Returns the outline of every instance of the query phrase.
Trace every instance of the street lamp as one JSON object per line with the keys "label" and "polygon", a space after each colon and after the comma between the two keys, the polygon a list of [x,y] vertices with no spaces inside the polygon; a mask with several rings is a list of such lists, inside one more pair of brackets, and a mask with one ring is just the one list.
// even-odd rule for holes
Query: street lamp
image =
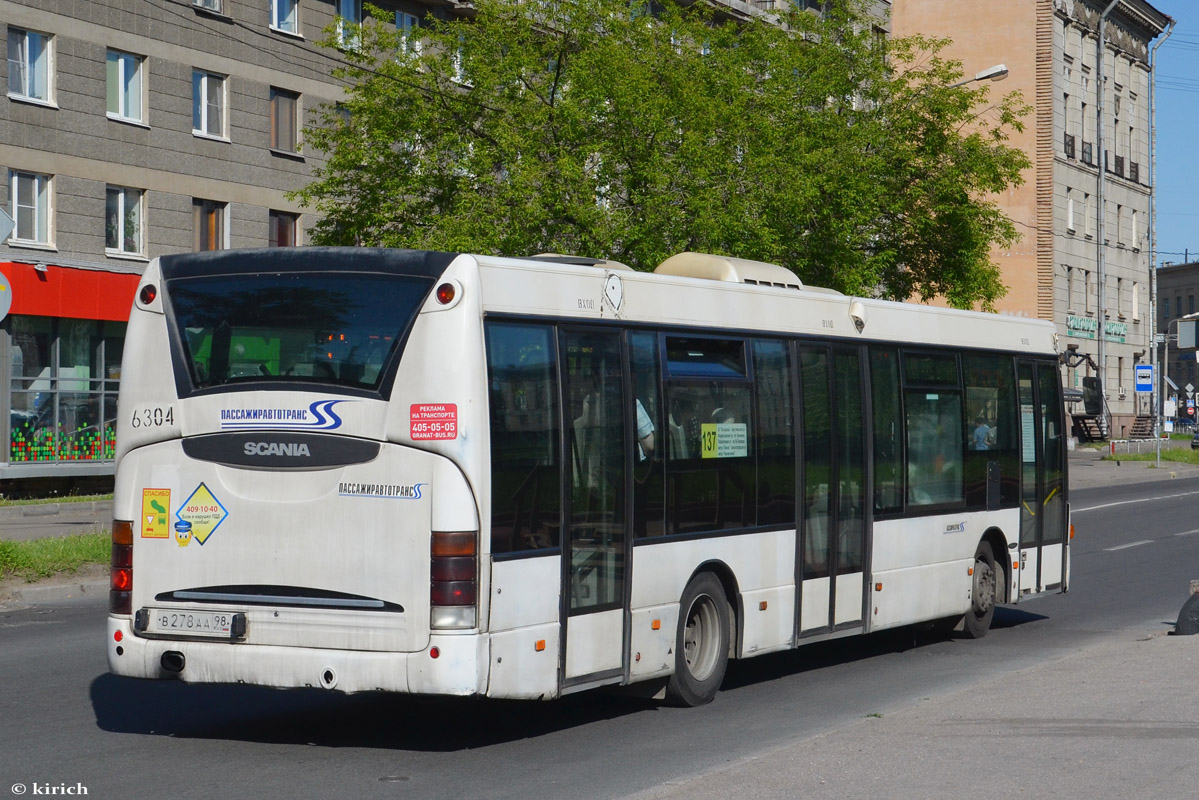
{"label": "street lamp", "polygon": [[945,88],[956,88],[974,82],[987,81],[1000,81],[1005,79],[1008,75],[1009,71],[1005,64],[1001,63],[990,67],[979,72],[973,77],[950,85]]}

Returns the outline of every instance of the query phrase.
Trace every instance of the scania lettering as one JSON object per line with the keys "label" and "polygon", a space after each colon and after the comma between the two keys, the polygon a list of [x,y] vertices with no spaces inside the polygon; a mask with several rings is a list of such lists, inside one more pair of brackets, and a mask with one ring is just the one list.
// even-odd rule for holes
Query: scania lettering
{"label": "scania lettering", "polygon": [[986,635],[996,605],[1067,590],[1071,574],[1064,418],[1055,327],[1048,322],[857,298],[805,285],[780,265],[685,252],[644,273],[604,260],[563,256],[517,258],[361,248],[282,248],[161,256],[147,266],[130,316],[121,385],[107,655],[112,672],[145,679],[544,700],[604,685],[628,685],[681,706],[708,703],[720,688],[728,661],[934,620],[971,638]]}
{"label": "scania lettering", "polygon": [[245,455],[307,457],[311,455],[308,445],[304,443],[288,443],[246,442],[244,446]]}

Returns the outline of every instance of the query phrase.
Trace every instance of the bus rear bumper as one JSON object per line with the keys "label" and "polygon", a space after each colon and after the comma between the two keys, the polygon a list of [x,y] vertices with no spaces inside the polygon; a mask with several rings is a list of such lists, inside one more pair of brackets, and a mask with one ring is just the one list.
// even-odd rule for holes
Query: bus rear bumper
{"label": "bus rear bumper", "polygon": [[282,688],[317,687],[348,693],[370,691],[466,696],[484,693],[489,654],[485,634],[432,635],[425,650],[407,653],[324,649],[197,640],[149,639],[136,635],[128,617],[108,616],[106,650],[109,672],[126,677],[179,680],[187,683],[246,684]]}

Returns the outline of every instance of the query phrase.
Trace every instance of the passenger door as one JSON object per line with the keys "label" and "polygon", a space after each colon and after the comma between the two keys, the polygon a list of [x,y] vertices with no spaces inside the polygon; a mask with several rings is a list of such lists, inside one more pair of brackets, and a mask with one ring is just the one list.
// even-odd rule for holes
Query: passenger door
{"label": "passenger door", "polygon": [[1065,577],[1065,547],[1067,520],[1064,465],[1065,461],[1059,381],[1056,367],[1051,364],[1023,361],[1018,363],[1018,377],[1021,429],[1021,472],[1020,595],[1060,589]]}
{"label": "passenger door", "polygon": [[859,348],[800,347],[802,418],[803,509],[801,513],[800,547],[799,636],[812,635],[862,626],[867,535],[865,445],[861,355]]}
{"label": "passenger door", "polygon": [[566,523],[563,564],[564,626],[564,686],[606,682],[624,672],[625,587],[628,540],[626,525],[626,431],[621,334],[583,329],[561,329],[560,344],[562,364],[566,450]]}

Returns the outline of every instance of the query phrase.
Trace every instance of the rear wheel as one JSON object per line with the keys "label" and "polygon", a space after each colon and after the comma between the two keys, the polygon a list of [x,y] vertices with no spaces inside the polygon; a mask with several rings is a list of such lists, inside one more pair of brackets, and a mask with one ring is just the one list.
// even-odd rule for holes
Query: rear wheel
{"label": "rear wheel", "polygon": [[722,585],[712,573],[706,572],[698,575],[688,584],[680,603],[680,613],[675,646],[675,671],[668,683],[666,691],[668,701],[673,705],[696,706],[710,702],[719,690],[726,670],[730,637],[728,605]]}
{"label": "rear wheel", "polygon": [[991,625],[998,596],[998,573],[991,546],[988,542],[984,541],[979,544],[974,560],[971,597],[971,607],[963,619],[963,632],[966,637],[976,639],[985,636]]}

